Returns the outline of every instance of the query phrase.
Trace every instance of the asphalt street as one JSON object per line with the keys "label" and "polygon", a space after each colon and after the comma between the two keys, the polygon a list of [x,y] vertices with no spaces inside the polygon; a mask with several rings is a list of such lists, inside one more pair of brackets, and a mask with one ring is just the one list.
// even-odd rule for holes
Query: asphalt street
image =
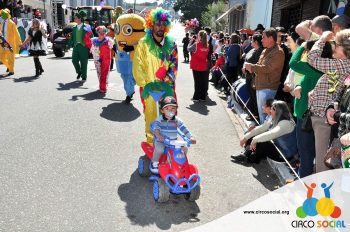
{"label": "asphalt street", "polygon": [[[275,189],[278,181],[265,162],[258,165],[231,162],[231,155],[237,155],[241,150],[238,136],[224,102],[212,87],[209,91],[209,100],[205,103],[194,103],[190,100],[193,93],[193,79],[189,64],[182,63],[182,47],[179,47],[179,70],[177,80],[177,94],[179,102],[179,115],[197,139],[198,144],[191,147],[189,151],[190,162],[197,164],[202,178],[202,192],[199,200],[195,202],[188,202],[181,196],[172,196],[169,202],[163,204],[155,203],[152,196],[152,184],[148,179],[140,177],[136,171],[138,158],[143,153],[140,144],[144,137],[144,120],[139,94],[135,95],[131,105],[125,105],[122,101],[125,97],[121,78],[115,69],[110,73],[108,92],[104,97],[98,90],[98,81],[93,62],[89,60],[88,79],[84,84],[75,80],[76,75],[70,57],[72,53],[67,53],[65,58],[56,58],[52,55],[41,58],[45,72],[40,78],[34,78],[34,64],[32,58],[20,58],[16,60],[15,76],[0,79],[0,231],[162,231],[180,231],[198,226],[216,219],[246,204]],[[181,39],[184,33],[182,26],[176,25],[172,34]],[[4,74],[6,68],[0,65],[0,74]]]}

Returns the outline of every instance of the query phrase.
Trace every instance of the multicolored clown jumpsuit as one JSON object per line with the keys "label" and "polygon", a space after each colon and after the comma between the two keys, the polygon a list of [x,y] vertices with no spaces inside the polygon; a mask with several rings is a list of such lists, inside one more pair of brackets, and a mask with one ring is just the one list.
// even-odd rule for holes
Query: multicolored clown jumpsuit
{"label": "multicolored clown jumpsuit", "polygon": [[92,39],[91,54],[92,52],[94,62],[99,80],[99,86],[100,92],[105,93],[106,93],[107,89],[108,77],[110,70],[110,65],[112,57],[111,52],[111,50],[113,46],[113,41],[108,37],[104,37],[101,42],[97,37],[96,37]]}
{"label": "multicolored clown jumpsuit", "polygon": [[19,54],[19,49],[22,43],[16,24],[11,20],[11,16],[9,10],[5,9],[0,11],[1,18],[3,19],[0,25],[1,33],[4,38],[9,45],[9,47],[4,47],[0,46],[0,57],[1,61],[6,67],[8,69],[9,75],[13,75],[14,74],[14,70],[15,54]]}
{"label": "multicolored clown jumpsuit", "polygon": [[[137,85],[141,87],[141,91],[149,85],[156,82],[163,82],[168,84],[173,90],[173,95],[176,96],[175,91],[175,82],[178,65],[178,59],[177,46],[174,38],[167,36],[164,37],[163,45],[156,43],[151,34],[147,33],[144,38],[140,40],[134,55],[133,74]],[[150,129],[150,125],[156,118],[158,109],[154,100],[151,96],[149,96],[142,100],[144,108],[145,120],[146,121],[145,125],[146,139],[149,144],[153,143],[153,135]]]}

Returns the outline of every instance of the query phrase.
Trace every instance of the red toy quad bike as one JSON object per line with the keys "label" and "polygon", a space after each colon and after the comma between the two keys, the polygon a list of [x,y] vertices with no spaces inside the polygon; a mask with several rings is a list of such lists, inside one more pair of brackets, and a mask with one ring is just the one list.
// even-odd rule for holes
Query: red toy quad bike
{"label": "red toy quad bike", "polygon": [[[186,200],[193,201],[199,199],[200,193],[200,178],[197,167],[193,164],[189,164],[188,160],[183,148],[190,146],[191,142],[188,138],[182,136],[184,140],[170,140],[169,138],[165,138],[164,143],[166,147],[164,153],[160,158],[158,167],[159,173],[158,175],[153,175],[149,178],[153,183],[153,196],[155,201],[160,202],[165,202],[169,200],[170,194],[184,194]],[[138,171],[140,176],[147,177],[151,175],[151,163],[154,147],[146,142],[142,142],[141,146],[146,155],[140,157],[138,163]]]}

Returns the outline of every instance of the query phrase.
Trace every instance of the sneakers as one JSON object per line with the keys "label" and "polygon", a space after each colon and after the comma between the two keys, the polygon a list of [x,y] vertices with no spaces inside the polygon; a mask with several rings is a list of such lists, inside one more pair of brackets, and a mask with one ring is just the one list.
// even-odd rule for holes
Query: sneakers
{"label": "sneakers", "polygon": [[79,80],[82,74],[80,73],[79,73],[76,78],[78,80]]}
{"label": "sneakers", "polygon": [[150,166],[150,171],[154,174],[159,174],[159,172],[158,168],[159,162],[152,162]]}

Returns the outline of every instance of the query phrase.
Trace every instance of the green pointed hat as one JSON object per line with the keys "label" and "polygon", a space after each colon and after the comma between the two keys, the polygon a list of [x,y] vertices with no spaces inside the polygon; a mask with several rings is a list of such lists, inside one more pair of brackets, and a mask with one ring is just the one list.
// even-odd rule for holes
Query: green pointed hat
{"label": "green pointed hat", "polygon": [[87,15],[85,11],[80,10],[80,11],[75,14],[75,16],[79,18],[80,19],[84,19]]}

